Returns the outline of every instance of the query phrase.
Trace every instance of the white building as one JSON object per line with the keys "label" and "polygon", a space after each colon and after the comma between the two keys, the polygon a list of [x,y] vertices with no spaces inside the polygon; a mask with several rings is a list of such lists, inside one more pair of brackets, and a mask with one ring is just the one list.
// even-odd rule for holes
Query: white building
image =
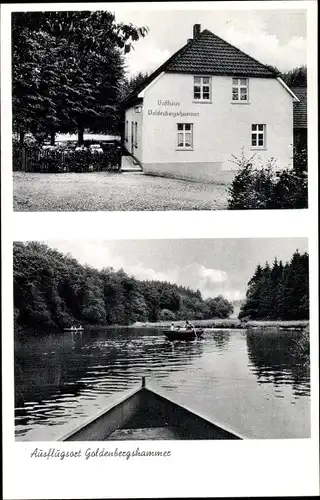
{"label": "white building", "polygon": [[293,144],[293,101],[300,101],[273,71],[207,30],[201,32],[199,24],[193,26],[193,38],[162,65],[134,92],[124,100],[125,116],[125,147],[140,163],[146,174],[223,183],[230,182],[237,167],[233,160],[233,155],[239,158],[243,150],[246,157],[250,157],[254,154],[264,162],[273,157],[281,169],[292,164]]}

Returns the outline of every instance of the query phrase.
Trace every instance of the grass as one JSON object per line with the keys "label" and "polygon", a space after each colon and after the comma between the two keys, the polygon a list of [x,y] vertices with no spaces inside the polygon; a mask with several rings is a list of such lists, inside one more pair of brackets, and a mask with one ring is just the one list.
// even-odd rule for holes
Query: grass
{"label": "grass", "polygon": [[[198,328],[217,329],[215,328],[228,329],[247,329],[252,328],[268,330],[269,329],[275,330],[282,329],[291,329],[302,330],[309,326],[309,320],[300,320],[284,321],[280,320],[274,321],[254,321],[242,322],[238,319],[230,318],[221,319],[213,318],[214,319],[200,320],[191,320],[192,325]],[[162,321],[158,322],[152,323],[147,322],[143,323],[136,323],[130,326],[135,327],[165,327],[172,323],[170,321]],[[176,325],[183,326],[185,322],[183,321],[172,321]]]}
{"label": "grass", "polygon": [[149,176],[135,173],[114,173],[106,172],[50,174],[37,173],[13,172],[13,210],[26,212],[46,211],[113,211],[176,210],[219,210],[227,208],[227,187],[223,185],[217,185],[209,183],[185,181],[181,180]]}
{"label": "grass", "polygon": [[308,326],[309,324],[309,320],[268,320],[262,321],[249,321],[245,323],[246,326],[259,327],[267,326],[271,327],[292,328],[304,328]]}

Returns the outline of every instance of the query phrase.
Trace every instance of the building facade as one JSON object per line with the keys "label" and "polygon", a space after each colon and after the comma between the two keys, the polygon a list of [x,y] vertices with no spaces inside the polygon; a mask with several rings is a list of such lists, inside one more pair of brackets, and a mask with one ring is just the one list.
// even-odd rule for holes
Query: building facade
{"label": "building facade", "polygon": [[296,87],[292,89],[292,90],[297,97],[298,97],[299,101],[294,103],[293,112],[293,128],[294,134],[293,141],[296,152],[301,153],[302,151],[307,149],[307,87]]}
{"label": "building facade", "polygon": [[243,153],[247,159],[255,155],[257,165],[261,160],[264,164],[273,157],[281,169],[292,164],[293,148],[293,101],[299,101],[286,85],[268,68],[207,30],[200,32],[200,25],[195,25],[193,38],[148,78],[140,88],[125,100],[125,131],[124,146],[140,163],[144,172],[148,174],[221,183],[230,183],[237,169],[237,159]]}

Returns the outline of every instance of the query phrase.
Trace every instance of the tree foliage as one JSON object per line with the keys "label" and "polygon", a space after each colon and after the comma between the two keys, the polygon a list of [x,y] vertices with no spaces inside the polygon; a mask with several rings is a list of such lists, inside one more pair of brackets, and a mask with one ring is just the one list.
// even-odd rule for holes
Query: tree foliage
{"label": "tree foliage", "polygon": [[129,76],[125,78],[122,84],[121,91],[121,95],[122,99],[124,99],[131,93],[138,89],[148,77],[149,76],[148,72],[139,72],[133,76]]}
{"label": "tree foliage", "polygon": [[307,162],[307,151],[304,150],[298,153],[294,152],[293,168],[286,168],[278,171],[275,161],[271,160],[266,166],[258,167],[254,165],[254,156],[248,159],[242,154],[240,159],[235,158],[235,162],[239,168],[228,190],[229,195],[228,204],[228,208],[232,210],[257,209],[300,209],[308,207],[308,185]]}
{"label": "tree foliage", "polygon": [[14,242],[14,314],[16,327],[47,328],[57,329],[77,322],[94,325],[109,325],[113,324],[126,325],[136,322],[166,320],[223,318],[228,317],[233,311],[232,305],[221,296],[211,299],[203,300],[200,292],[166,282],[156,281],[140,281],[128,275],[122,270],[117,271],[107,267],[99,271],[89,266],[82,266],[69,255],[65,255],[41,243],[35,242],[24,243]]}
{"label": "tree foliage", "polygon": [[309,258],[308,253],[300,254],[298,250],[292,255],[291,261],[285,264],[275,259],[271,267],[267,262],[263,268],[259,263],[254,274],[248,284],[248,289],[246,295],[246,300],[240,309],[239,319],[246,317],[253,320],[300,320],[309,318]]}
{"label": "tree foliage", "polygon": [[78,131],[81,137],[85,128],[95,132],[112,131],[117,127],[117,108],[121,84],[124,77],[124,54],[130,51],[134,42],[147,33],[147,29],[143,27],[136,27],[131,24],[116,23],[114,14],[106,11],[62,11],[58,12],[20,12],[12,14],[12,84],[14,128],[23,133],[29,131],[36,135],[45,135],[49,133]]}
{"label": "tree foliage", "polygon": [[307,67],[308,66],[305,65],[298,67],[283,73],[279,75],[289,88],[298,87],[307,87]]}
{"label": "tree foliage", "polygon": [[265,65],[278,77],[280,77],[289,88],[296,87],[307,87],[307,66],[303,65],[299,67],[294,68],[286,72],[281,72],[277,67],[270,65]]}

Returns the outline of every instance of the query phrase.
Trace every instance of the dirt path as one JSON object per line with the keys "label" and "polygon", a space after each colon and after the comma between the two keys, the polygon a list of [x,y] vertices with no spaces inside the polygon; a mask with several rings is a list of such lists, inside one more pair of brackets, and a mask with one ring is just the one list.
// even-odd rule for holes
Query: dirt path
{"label": "dirt path", "polygon": [[227,208],[227,187],[223,185],[217,185],[199,182],[193,182],[164,178],[147,176],[139,173],[124,173],[120,174],[103,172],[97,173],[74,173],[52,174],[13,172],[14,211],[114,211],[163,210],[221,210]]}

